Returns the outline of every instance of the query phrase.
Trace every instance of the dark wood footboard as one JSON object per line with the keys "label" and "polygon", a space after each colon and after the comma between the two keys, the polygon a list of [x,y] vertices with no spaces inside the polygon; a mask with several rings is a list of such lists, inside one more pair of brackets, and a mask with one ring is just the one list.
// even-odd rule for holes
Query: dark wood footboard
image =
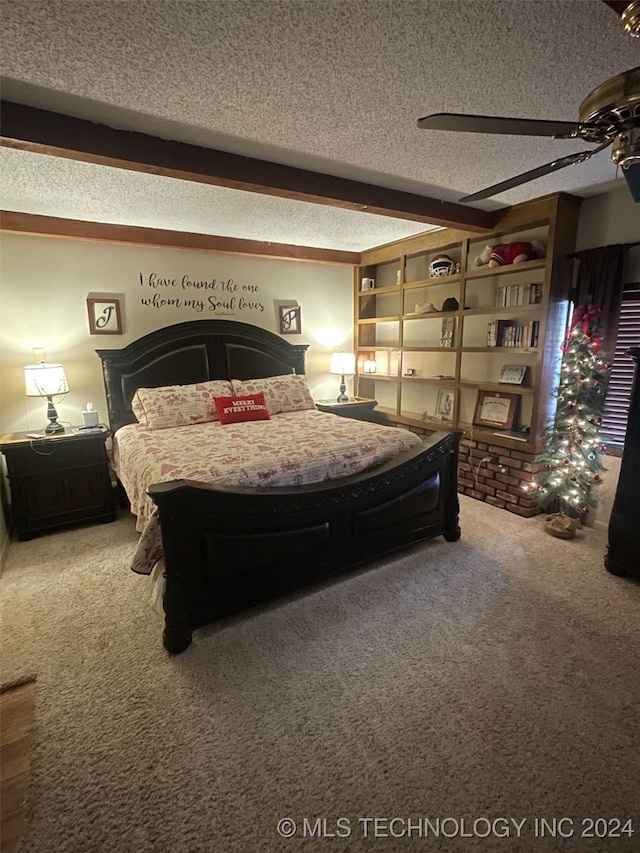
{"label": "dark wood footboard", "polygon": [[147,490],[159,509],[166,569],[164,646],[170,653],[180,653],[189,646],[193,630],[230,614],[372,560],[394,550],[440,535],[453,542],[461,536],[458,522],[457,469],[460,432],[438,432],[415,448],[372,470],[342,479],[302,487],[255,489],[215,486],[183,480],[153,485]]}

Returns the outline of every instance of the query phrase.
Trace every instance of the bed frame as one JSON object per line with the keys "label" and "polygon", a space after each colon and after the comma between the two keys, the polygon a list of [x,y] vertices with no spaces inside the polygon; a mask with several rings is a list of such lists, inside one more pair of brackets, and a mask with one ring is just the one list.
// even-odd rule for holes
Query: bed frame
{"label": "bed frame", "polygon": [[[442,534],[448,542],[459,539],[457,481],[458,446],[462,432],[436,432],[420,445],[371,470],[334,481],[292,488],[232,488],[182,480],[151,485],[147,491],[158,507],[165,559],[164,646],[171,653],[180,653],[190,645],[193,630],[238,611],[373,560],[389,552]],[[119,350],[97,350],[102,361],[111,430],[136,421],[130,403],[137,387],[188,384],[214,379],[248,379],[303,372],[307,345],[293,345],[271,332],[239,322],[216,320],[195,320],[159,329]]]}

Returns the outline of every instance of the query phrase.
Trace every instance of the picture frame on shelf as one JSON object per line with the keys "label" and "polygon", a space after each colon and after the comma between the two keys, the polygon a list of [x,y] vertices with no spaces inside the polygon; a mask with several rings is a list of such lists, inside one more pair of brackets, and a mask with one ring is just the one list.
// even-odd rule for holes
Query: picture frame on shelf
{"label": "picture frame on shelf", "polygon": [[500,430],[513,431],[520,395],[513,393],[479,390],[474,420],[474,425]]}
{"label": "picture frame on shelf", "polygon": [[438,392],[434,417],[435,420],[439,420],[452,422],[453,418],[453,413],[455,398],[455,393],[453,389],[446,389],[440,388]]}
{"label": "picture frame on shelf", "polygon": [[503,384],[522,385],[526,377],[528,365],[503,365],[500,371],[498,382]]}
{"label": "picture frame on shelf", "polygon": [[286,335],[301,334],[301,305],[279,305],[279,331],[281,335]]}

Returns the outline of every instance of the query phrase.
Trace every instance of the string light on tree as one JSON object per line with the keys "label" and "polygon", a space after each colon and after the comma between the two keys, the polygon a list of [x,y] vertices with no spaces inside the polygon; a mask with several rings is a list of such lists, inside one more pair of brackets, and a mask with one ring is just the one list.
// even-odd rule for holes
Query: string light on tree
{"label": "string light on tree", "polygon": [[561,515],[577,518],[584,517],[597,503],[592,494],[592,487],[600,482],[603,469],[600,458],[605,449],[599,437],[610,365],[601,352],[602,339],[598,335],[599,310],[590,305],[577,308],[574,314],[571,327],[564,342],[554,426],[546,435],[543,452],[535,459],[542,469],[530,488],[531,496],[545,508],[557,502]]}

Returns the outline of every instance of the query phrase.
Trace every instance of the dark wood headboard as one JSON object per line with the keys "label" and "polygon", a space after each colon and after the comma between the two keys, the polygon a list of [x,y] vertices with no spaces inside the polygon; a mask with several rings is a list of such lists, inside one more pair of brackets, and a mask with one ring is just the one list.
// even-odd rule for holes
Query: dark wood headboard
{"label": "dark wood headboard", "polygon": [[125,424],[137,422],[131,410],[131,401],[137,388],[196,383],[216,379],[241,379],[262,378],[289,373],[305,374],[305,355],[308,345],[291,344],[276,334],[245,323],[214,319],[191,321],[168,326],[149,333],[121,349],[96,351],[102,362],[110,426],[113,432]]}

